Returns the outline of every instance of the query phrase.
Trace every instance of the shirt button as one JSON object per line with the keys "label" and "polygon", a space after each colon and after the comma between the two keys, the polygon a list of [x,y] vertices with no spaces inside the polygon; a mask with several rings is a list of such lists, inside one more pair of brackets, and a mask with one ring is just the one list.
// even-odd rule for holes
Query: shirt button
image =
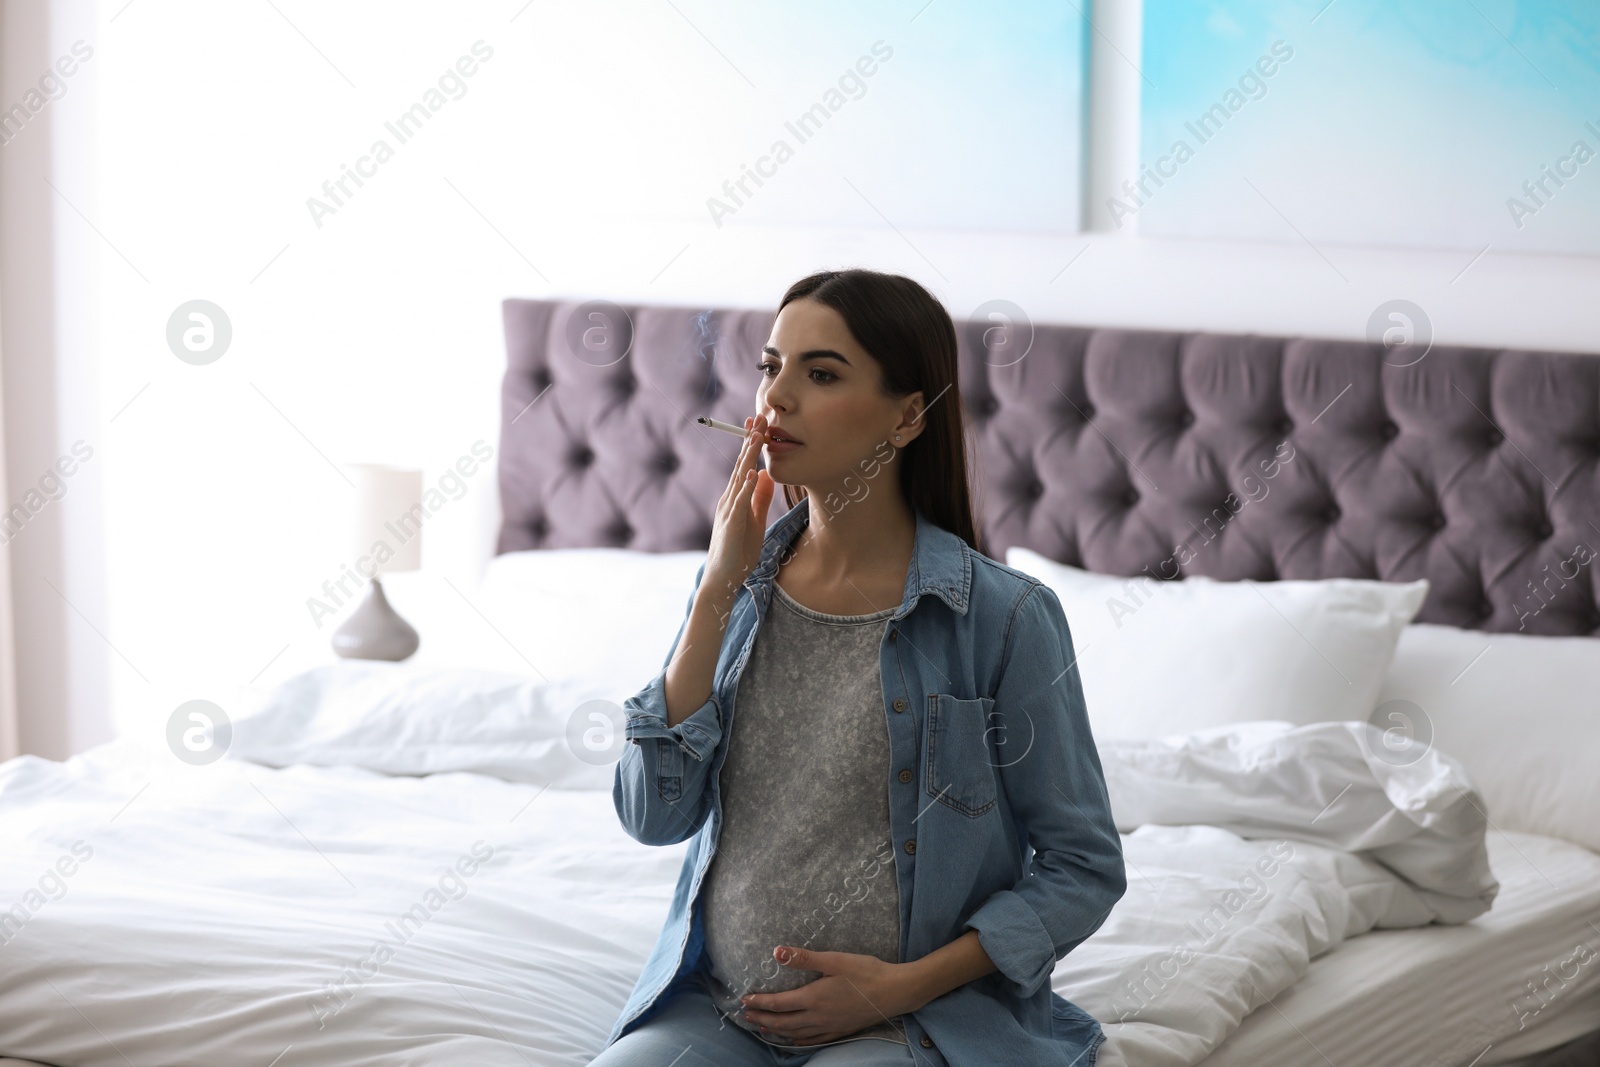
{"label": "shirt button", "polygon": [[916,843],[914,839],[908,839],[904,844],[905,853],[914,854],[916,850]]}
{"label": "shirt button", "polygon": [[902,783],[908,783],[912,781],[913,775],[909,769],[904,769],[899,772],[899,781]]}
{"label": "shirt button", "polygon": [[896,640],[897,634],[897,630],[891,630],[889,635],[889,639],[892,643]]}
{"label": "shirt button", "polygon": [[893,709],[897,712],[903,712],[905,709],[906,703],[903,698],[897,698],[892,702]]}
{"label": "shirt button", "polygon": [[924,1035],[920,1040],[921,1046],[925,1048],[934,1048],[934,1043],[930,1037]]}

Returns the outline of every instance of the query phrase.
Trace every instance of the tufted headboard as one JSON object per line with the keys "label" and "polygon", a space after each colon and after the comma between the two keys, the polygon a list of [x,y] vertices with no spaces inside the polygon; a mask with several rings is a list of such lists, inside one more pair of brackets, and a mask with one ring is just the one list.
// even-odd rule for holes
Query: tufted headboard
{"label": "tufted headboard", "polygon": [[[987,552],[998,560],[1014,544],[1081,568],[1109,574],[1268,580],[1346,577],[1432,581],[1418,621],[1546,635],[1596,635],[1600,618],[1600,356],[1435,346],[1403,367],[1381,345],[1358,342],[1042,325],[1001,331],[988,322],[957,322],[961,392],[973,435],[975,500]],[[503,519],[496,550],[605,546],[657,552],[708,548],[712,513],[738,449],[738,439],[692,423],[702,413],[739,425],[753,410],[759,350],[768,337],[775,313],[512,299],[503,304],[509,358],[503,386],[499,482]],[[785,510],[779,492],[768,522]]]}

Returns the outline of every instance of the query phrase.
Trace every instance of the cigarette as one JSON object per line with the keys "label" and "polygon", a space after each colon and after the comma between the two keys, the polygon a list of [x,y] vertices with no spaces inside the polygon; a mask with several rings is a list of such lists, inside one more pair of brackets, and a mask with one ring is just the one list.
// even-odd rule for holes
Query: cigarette
{"label": "cigarette", "polygon": [[694,420],[700,424],[715,429],[734,434],[741,437],[747,437],[747,431],[741,427],[707,417],[702,416]]}

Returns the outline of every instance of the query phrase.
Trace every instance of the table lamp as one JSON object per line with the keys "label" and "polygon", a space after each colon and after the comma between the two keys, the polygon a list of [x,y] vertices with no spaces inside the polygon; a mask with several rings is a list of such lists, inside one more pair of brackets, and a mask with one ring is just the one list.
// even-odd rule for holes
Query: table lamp
{"label": "table lamp", "polygon": [[390,606],[377,574],[420,570],[421,563],[422,471],[372,464],[348,464],[358,495],[352,545],[359,573],[371,575],[364,599],[332,635],[332,647],[340,657],[400,662],[414,653],[420,645],[419,633]]}

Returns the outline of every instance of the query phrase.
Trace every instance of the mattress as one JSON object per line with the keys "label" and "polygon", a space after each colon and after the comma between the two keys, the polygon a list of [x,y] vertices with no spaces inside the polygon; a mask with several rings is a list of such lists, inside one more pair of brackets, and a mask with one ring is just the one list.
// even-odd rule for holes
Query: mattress
{"label": "mattress", "polygon": [[1202,1067],[1315,1064],[1402,1064],[1413,1067],[1495,1067],[1559,1045],[1600,1027],[1600,856],[1567,842],[1537,835],[1492,831],[1488,839],[1491,863],[1502,887],[1490,912],[1462,925],[1374,931],[1339,944],[1317,959],[1295,985],[1246,1017],[1241,1026],[1202,1062]]}

